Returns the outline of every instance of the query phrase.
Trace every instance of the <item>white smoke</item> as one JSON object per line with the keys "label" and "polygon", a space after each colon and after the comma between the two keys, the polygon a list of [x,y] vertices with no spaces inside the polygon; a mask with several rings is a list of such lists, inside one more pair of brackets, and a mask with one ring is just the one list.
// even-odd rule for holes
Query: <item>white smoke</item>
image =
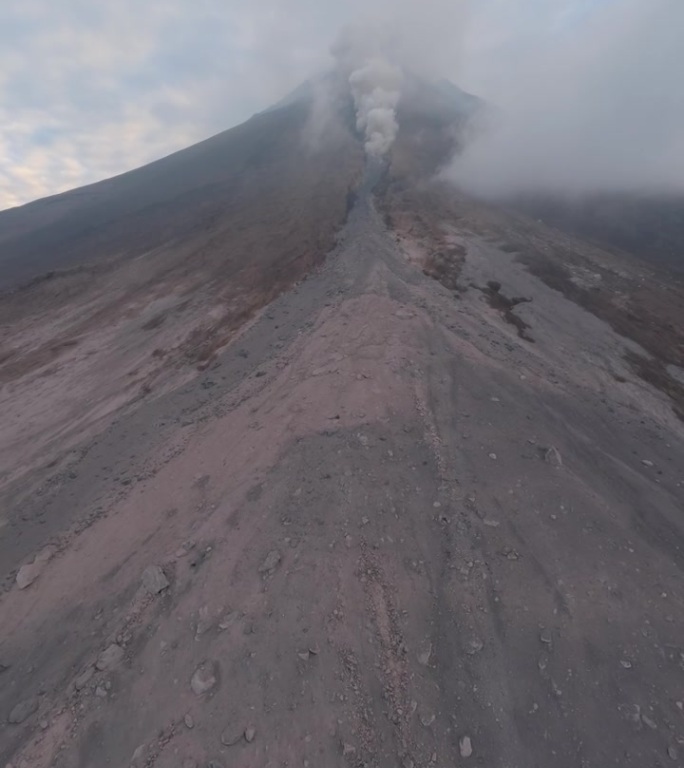
{"label": "white smoke", "polygon": [[399,68],[380,58],[374,58],[360,68],[353,71],[349,77],[349,82],[357,113],[357,128],[365,133],[365,148],[368,155],[377,158],[381,157],[389,151],[397,135],[398,127],[396,116],[396,108],[400,99],[402,74]]}
{"label": "white smoke", "polygon": [[339,71],[347,78],[356,109],[357,129],[365,134],[365,151],[369,157],[380,158],[387,154],[396,138],[398,130],[396,110],[400,99],[403,75],[401,67],[393,62],[390,55],[391,39],[387,32],[371,29],[346,28],[333,47],[332,51],[337,60]]}

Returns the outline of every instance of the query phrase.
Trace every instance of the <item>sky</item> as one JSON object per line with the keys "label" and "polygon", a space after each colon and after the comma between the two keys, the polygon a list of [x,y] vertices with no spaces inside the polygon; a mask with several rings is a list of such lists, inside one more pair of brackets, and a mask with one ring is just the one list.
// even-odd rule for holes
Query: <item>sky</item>
{"label": "sky", "polygon": [[[0,210],[130,170],[237,124],[281,98],[305,78],[331,66],[331,46],[342,26],[389,19],[402,33],[405,63],[444,77],[495,102],[512,120],[505,142],[521,141],[520,83],[527,95],[521,102],[538,118],[547,101],[566,121],[572,98],[605,67],[602,45],[623,68],[592,92],[592,110],[598,109],[606,93],[617,85],[624,97],[625,81],[647,60],[649,73],[628,87],[640,88],[656,77],[662,93],[649,104],[651,122],[657,119],[663,101],[681,99],[678,76],[667,56],[677,56],[675,41],[684,21],[682,0],[421,0],[174,0],[2,0],[0,7]],[[467,180],[487,178],[486,144],[480,144],[462,168],[453,168],[453,176]],[[679,104],[670,104],[666,118],[673,126],[684,113]],[[563,145],[563,136],[545,148],[546,156]],[[647,137],[635,132],[637,140],[650,141],[658,131],[646,131]],[[603,116],[602,130],[613,130],[609,114]],[[669,36],[664,52],[659,50],[661,34]],[[509,176],[520,177],[520,169],[511,164]],[[574,68],[582,71],[581,79],[569,77]],[[646,17],[646,40],[639,36]],[[527,156],[526,166],[542,160]],[[495,152],[506,154],[499,141]]]}

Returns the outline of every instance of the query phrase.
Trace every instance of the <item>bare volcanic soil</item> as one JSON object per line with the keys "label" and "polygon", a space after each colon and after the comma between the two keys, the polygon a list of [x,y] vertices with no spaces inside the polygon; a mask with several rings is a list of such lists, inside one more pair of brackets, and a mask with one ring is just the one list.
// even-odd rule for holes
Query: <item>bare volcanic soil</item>
{"label": "bare volcanic soil", "polygon": [[[524,224],[475,207],[407,201],[387,191],[380,213],[364,189],[324,264],[262,309],[252,309],[200,365],[169,366],[136,398],[124,397],[116,355],[126,358],[146,334],[135,387],[145,387],[144,368],[173,345],[165,337],[183,300],[155,287],[141,288],[134,324],[108,338],[108,314],[83,313],[102,335],[85,354],[108,364],[87,367],[65,395],[60,363],[73,347],[73,328],[34,356],[27,340],[19,370],[3,364],[0,537],[4,591],[0,599],[0,765],[65,768],[69,766],[304,766],[467,766],[524,768],[680,765],[684,759],[684,429],[672,397],[632,363],[656,358],[647,337],[631,335],[600,307],[556,287],[540,267],[567,250],[569,283],[589,292],[597,276],[631,288],[658,323],[661,286],[646,269],[527,222],[527,241],[509,239]],[[59,315],[46,311],[26,332],[44,340],[47,328],[75,322],[65,301]],[[21,369],[33,371],[30,415],[25,411]],[[674,381],[682,369],[666,349],[661,362]],[[89,407],[98,397],[108,416],[100,419]]]}

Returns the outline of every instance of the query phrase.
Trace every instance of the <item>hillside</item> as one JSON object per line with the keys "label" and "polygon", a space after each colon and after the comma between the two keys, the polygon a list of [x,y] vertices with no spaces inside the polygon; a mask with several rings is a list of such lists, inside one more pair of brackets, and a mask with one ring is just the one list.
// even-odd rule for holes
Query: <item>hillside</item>
{"label": "hillside", "polygon": [[476,101],[453,88],[412,84],[396,109],[398,133],[384,162],[367,161],[348,97],[333,98],[326,130],[312,142],[310,118],[318,113],[306,90],[236,129],[128,175],[0,215],[2,258],[13,268],[12,287],[0,296],[0,564],[0,764],[19,768],[301,766],[377,767],[478,766],[561,768],[678,764],[684,749],[682,670],[684,535],[684,286],[677,276],[522,214],[483,204],[434,181],[434,174],[459,147]]}

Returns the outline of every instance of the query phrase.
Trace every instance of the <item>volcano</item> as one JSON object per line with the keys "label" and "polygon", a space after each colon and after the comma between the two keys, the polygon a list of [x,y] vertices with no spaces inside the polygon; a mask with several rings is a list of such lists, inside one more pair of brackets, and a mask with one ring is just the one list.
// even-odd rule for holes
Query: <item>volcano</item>
{"label": "volcano", "polygon": [[676,764],[684,750],[682,673],[684,622],[684,287],[679,273],[649,260],[644,237],[619,243],[566,222],[540,220],[537,208],[483,204],[438,179],[488,106],[450,83],[407,78],[396,111],[397,138],[381,161],[367,157],[350,92],[332,77],[304,85],[280,104],[205,142],[116,178],[0,213],[0,562],[3,566],[0,605],[0,763],[15,766],[405,766],[634,766]]}

